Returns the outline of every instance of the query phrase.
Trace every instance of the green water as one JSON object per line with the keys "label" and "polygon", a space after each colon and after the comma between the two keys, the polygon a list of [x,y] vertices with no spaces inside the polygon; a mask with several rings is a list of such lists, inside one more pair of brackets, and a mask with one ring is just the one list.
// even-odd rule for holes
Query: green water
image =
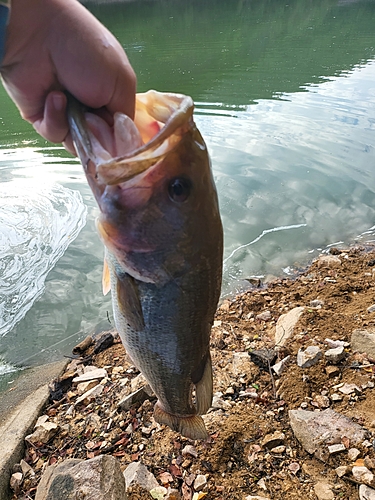
{"label": "green water", "polygon": [[[224,295],[242,288],[249,276],[282,275],[305,263],[332,244],[373,239],[375,219],[375,168],[374,164],[375,96],[375,1],[299,0],[289,2],[252,0],[154,1],[99,3],[87,2],[87,7],[120,39],[138,76],[138,91],[154,89],[190,94],[196,102],[196,121],[207,142],[218,188],[225,233]],[[111,311],[110,299],[101,296],[102,247],[95,233],[94,220],[98,212],[78,163],[61,148],[54,147],[38,137],[27,123],[23,122],[4,91],[0,87],[0,188],[26,181],[35,187],[57,183],[67,189],[79,192],[87,208],[87,224],[46,276],[40,296],[23,318],[0,339],[0,358],[11,365],[27,365],[58,359],[82,336],[106,323],[107,311]],[[28,203],[20,187],[20,202]]]}

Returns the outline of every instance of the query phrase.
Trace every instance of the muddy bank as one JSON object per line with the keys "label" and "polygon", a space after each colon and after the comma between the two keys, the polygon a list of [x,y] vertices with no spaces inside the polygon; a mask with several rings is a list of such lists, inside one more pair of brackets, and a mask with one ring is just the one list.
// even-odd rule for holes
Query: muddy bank
{"label": "muddy bank", "polygon": [[[294,279],[277,279],[265,288],[260,286],[223,303],[217,312],[212,333],[211,346],[214,370],[214,403],[205,420],[210,436],[207,442],[193,442],[154,422],[152,415],[154,399],[146,393],[134,404],[117,405],[144,384],[117,339],[111,347],[92,357],[92,346],[83,354],[84,362],[76,361],[68,367],[59,401],[53,401],[44,411],[54,430],[45,442],[29,441],[24,458],[36,474],[24,479],[13,499],[34,498],[37,485],[45,467],[70,458],[89,459],[105,454],[117,457],[124,471],[132,461],[144,463],[161,486],[175,488],[183,500],[202,498],[241,500],[252,494],[270,499],[331,498],[358,499],[361,480],[353,475],[355,467],[365,467],[371,473],[375,473],[375,452],[372,444],[375,436],[375,355],[363,352],[353,331],[375,331],[375,250],[371,248],[331,249],[331,255],[318,260]],[[366,439],[356,444],[343,436],[339,436],[339,448],[323,450],[319,458],[298,440],[291,426],[289,411],[298,409],[313,412],[331,409],[365,430]],[[75,378],[93,368],[105,369],[100,376],[83,387]],[[149,492],[136,485],[128,489],[129,500],[153,498]],[[297,321],[291,329],[279,317],[297,310]],[[270,367],[286,358],[287,362],[278,370]],[[346,468],[341,477],[338,472],[340,467]],[[275,346],[276,325],[279,336]],[[195,485],[199,476],[199,490]]]}

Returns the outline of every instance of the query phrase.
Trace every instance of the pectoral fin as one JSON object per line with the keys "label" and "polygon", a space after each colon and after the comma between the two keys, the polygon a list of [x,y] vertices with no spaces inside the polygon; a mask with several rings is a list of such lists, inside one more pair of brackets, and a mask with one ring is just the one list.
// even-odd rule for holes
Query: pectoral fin
{"label": "pectoral fin", "polygon": [[110,273],[107,261],[104,257],[103,273],[102,278],[102,285],[103,295],[107,295],[111,288],[110,277]]}
{"label": "pectoral fin", "polygon": [[120,276],[121,278],[117,277],[117,305],[125,320],[133,330],[140,331],[144,329],[144,320],[136,280],[126,273]]}

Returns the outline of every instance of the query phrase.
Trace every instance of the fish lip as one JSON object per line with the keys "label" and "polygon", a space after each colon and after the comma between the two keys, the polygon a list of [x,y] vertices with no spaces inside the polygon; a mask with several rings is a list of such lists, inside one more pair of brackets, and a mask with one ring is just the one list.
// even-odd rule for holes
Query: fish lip
{"label": "fish lip", "polygon": [[[133,178],[144,172],[161,160],[176,147],[185,133],[194,126],[193,117],[194,103],[191,97],[180,94],[166,93],[162,94],[154,90],[141,94],[137,94],[137,101],[145,107],[150,100],[155,104],[161,103],[162,112],[158,111],[158,105],[150,106],[149,116],[164,125],[148,142],[124,155],[113,158],[111,160],[98,162],[98,159],[94,153],[91,133],[84,115],[85,109],[73,96],[68,95],[68,119],[75,147],[86,174],[91,180],[91,184],[95,184],[95,191],[102,193],[106,185],[117,185]],[[95,167],[95,173],[88,167],[91,162]]]}

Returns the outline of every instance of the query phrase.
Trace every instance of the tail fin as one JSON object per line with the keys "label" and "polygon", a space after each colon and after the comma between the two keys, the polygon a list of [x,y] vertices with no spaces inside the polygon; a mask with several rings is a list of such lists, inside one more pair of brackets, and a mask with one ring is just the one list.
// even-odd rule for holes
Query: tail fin
{"label": "tail fin", "polygon": [[204,422],[201,416],[197,415],[191,415],[184,417],[173,415],[165,411],[160,406],[158,401],[154,408],[154,420],[160,424],[168,425],[173,430],[190,439],[206,439],[208,435]]}

